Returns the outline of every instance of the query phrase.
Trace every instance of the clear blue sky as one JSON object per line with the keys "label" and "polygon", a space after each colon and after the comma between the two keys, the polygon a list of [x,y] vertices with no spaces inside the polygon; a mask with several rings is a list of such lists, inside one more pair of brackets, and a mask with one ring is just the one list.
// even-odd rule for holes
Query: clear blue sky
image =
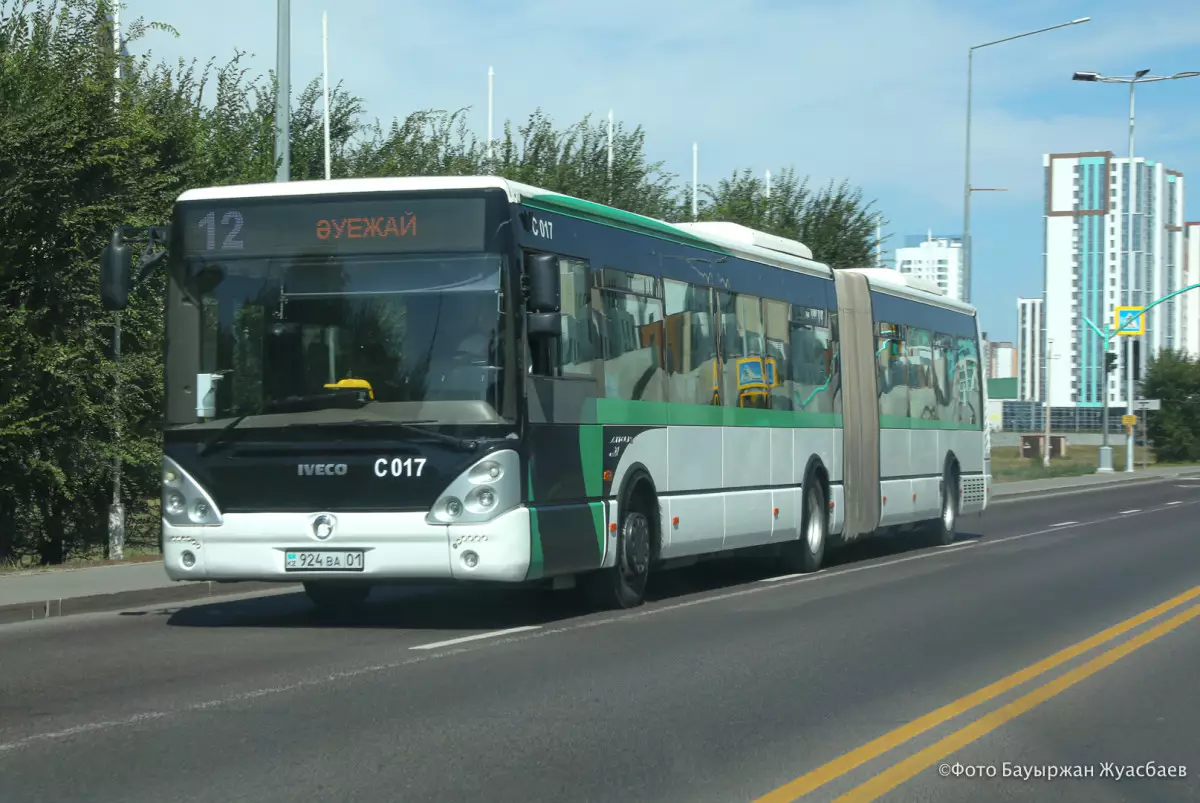
{"label": "clear blue sky", "polygon": [[[847,178],[865,189],[891,221],[889,250],[913,232],[961,232],[967,47],[1088,15],[1092,22],[976,51],[973,184],[1009,189],[1007,193],[977,193],[973,202],[974,298],[986,329],[995,340],[1015,337],[1017,296],[1042,292],[1042,153],[1127,148],[1127,94],[1122,87],[1071,82],[1076,69],[1126,75],[1146,67],[1161,75],[1200,68],[1200,1],[1162,0],[1144,5],[1112,0],[1015,0],[1001,4],[979,0],[728,0],[710,5],[689,0],[502,0],[441,0],[429,4],[402,0],[292,0],[293,89],[321,73],[321,11],[329,10],[331,78],[365,99],[370,115],[388,120],[420,108],[473,107],[471,126],[482,137],[486,132],[486,68],[495,66],[497,129],[505,118],[523,118],[539,105],[561,124],[614,108],[618,119],[647,128],[650,156],[690,180],[692,141],[700,142],[700,183],[712,183],[739,167],[774,170],[789,165],[819,181]],[[138,18],[172,24],[182,36],[151,32],[135,49],[160,57],[226,61],[237,47],[255,55],[250,65],[265,72],[275,66],[275,0],[130,0],[122,12],[123,23]],[[1189,185],[1188,218],[1200,219],[1200,83],[1200,78],[1143,87],[1138,94],[1137,152],[1183,172]]]}

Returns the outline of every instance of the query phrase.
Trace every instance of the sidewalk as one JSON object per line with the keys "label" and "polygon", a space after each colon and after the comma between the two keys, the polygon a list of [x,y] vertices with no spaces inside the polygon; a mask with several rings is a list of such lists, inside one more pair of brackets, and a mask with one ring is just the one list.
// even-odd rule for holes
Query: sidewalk
{"label": "sidewalk", "polygon": [[299,584],[281,583],[214,583],[206,581],[174,581],[168,578],[161,560],[127,564],[69,569],[50,569],[0,575],[0,625],[20,621],[111,610],[150,604],[196,600],[211,596],[234,595],[266,590],[296,590]]}
{"label": "sidewalk", "polygon": [[166,577],[162,560],[121,565],[32,571],[0,576],[0,608],[15,604],[148,590],[175,585]]}
{"label": "sidewalk", "polygon": [[991,498],[999,501],[1011,498],[1038,495],[1052,495],[1060,493],[1076,493],[1116,485],[1161,481],[1177,478],[1200,478],[1200,467],[1179,466],[1173,467],[1138,469],[1131,475],[1121,471],[1102,474],[1098,473],[1078,476],[1014,482],[993,483],[990,490]]}
{"label": "sidewalk", "polygon": [[[206,597],[249,593],[266,590],[299,590],[299,583],[222,583],[175,581],[168,579],[161,560],[122,565],[72,569],[34,571],[0,576],[0,624],[81,613],[117,610],[124,607],[202,599]],[[1185,467],[1140,469],[1131,476],[1122,472],[992,484],[990,497],[998,505],[1026,497],[1081,493],[1121,484],[1156,482],[1179,478],[1200,479],[1200,467]]]}

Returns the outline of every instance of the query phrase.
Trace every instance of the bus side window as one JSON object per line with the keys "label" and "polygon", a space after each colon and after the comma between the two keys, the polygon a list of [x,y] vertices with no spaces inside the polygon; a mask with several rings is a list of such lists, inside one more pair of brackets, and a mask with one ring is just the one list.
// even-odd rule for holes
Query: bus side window
{"label": "bus side window", "polygon": [[763,300],[766,357],[773,361],[769,379],[770,408],[790,410],[796,407],[792,400],[792,372],[788,329],[789,305],[783,302],[767,299]]}
{"label": "bus side window", "polygon": [[559,363],[562,376],[591,376],[593,372],[593,363],[597,355],[597,334],[593,311],[590,303],[591,293],[589,265],[586,261],[567,257],[559,257],[561,284],[561,307],[562,335],[559,345]]}
{"label": "bus side window", "polygon": [[909,336],[909,341],[907,345],[908,358],[909,402],[909,417],[916,419],[924,419],[937,420],[939,416],[936,393],[934,389],[935,384],[932,377],[934,365],[932,334],[929,330],[910,325],[907,329]]}
{"label": "bus side window", "polygon": [[613,269],[605,269],[600,293],[605,320],[605,397],[630,401],[662,401],[666,399],[665,376],[662,366],[663,342],[663,304],[657,293],[655,280],[651,277]]}
{"label": "bus side window", "polygon": [[958,423],[977,425],[982,422],[982,395],[979,358],[976,342],[973,338],[960,336],[956,340],[957,363],[955,374],[955,391],[958,402]]}
{"label": "bus side window", "polygon": [[908,389],[907,362],[905,354],[904,326],[889,322],[880,322],[877,327],[876,351],[877,355],[879,406],[881,416],[903,419],[908,419]]}
{"label": "bus side window", "polygon": [[666,368],[668,373],[668,399],[673,402],[709,405],[714,395],[714,383],[716,352],[710,289],[668,279],[663,282],[666,318],[665,337]]}
{"label": "bus side window", "polygon": [[957,421],[954,381],[956,358],[956,349],[954,338],[942,333],[935,333],[933,340],[934,364],[933,372],[938,411],[937,418],[942,421]]}

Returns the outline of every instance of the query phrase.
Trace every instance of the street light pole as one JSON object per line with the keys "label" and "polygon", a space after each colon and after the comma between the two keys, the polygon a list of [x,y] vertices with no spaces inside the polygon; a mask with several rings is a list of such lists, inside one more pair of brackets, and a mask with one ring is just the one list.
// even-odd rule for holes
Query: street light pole
{"label": "street light pole", "polygon": [[[1138,79],[1146,75],[1149,70],[1140,70],[1129,84],[1129,113],[1128,160],[1127,247],[1128,261],[1127,272],[1126,305],[1132,305],[1135,282],[1134,276],[1139,276],[1135,284],[1141,285],[1140,276],[1136,268],[1136,256],[1134,248],[1134,215],[1136,191],[1138,184],[1135,171],[1134,155],[1135,127],[1135,89]],[[1134,391],[1133,336],[1125,336],[1125,352],[1127,385],[1126,392],[1127,399],[1126,415],[1132,415],[1134,407]],[[1134,453],[1135,443],[1132,427],[1126,426],[1126,448],[1125,471],[1129,473],[1134,471]],[[1104,390],[1105,401],[1107,405],[1107,381]],[[1141,327],[1144,332],[1144,319]]]}
{"label": "street light pole", "polygon": [[1052,408],[1051,397],[1048,391],[1051,366],[1054,339],[1049,338],[1047,342],[1047,352],[1045,356],[1046,372],[1045,370],[1047,391],[1045,394],[1044,419],[1043,462],[1043,468],[1049,468],[1050,464],[1051,438],[1051,414]]}
{"label": "street light pole", "polygon": [[[1105,76],[1094,72],[1077,72],[1072,76],[1075,81],[1129,84],[1129,145],[1127,192],[1127,230],[1125,240],[1127,260],[1124,294],[1127,306],[1133,306],[1135,277],[1138,273],[1135,266],[1134,235],[1134,213],[1137,183],[1134,163],[1135,107],[1135,88],[1137,84],[1195,77],[1200,77],[1200,71],[1183,72],[1168,76],[1151,76],[1148,69],[1142,69],[1132,76],[1122,77]],[[1134,395],[1133,336],[1125,336],[1124,362],[1126,373],[1126,415],[1134,415]],[[1134,454],[1135,442],[1132,427],[1126,427],[1126,448],[1125,471],[1131,474],[1134,470]],[[1107,377],[1103,394],[1106,411],[1108,403]],[[1107,442],[1107,428],[1104,436]]]}
{"label": "street light pole", "polygon": [[1011,41],[1091,21],[1089,16],[1071,21],[973,46],[968,49],[967,91],[965,145],[965,160],[963,202],[964,207],[963,228],[963,276],[965,302],[970,303],[972,274],[971,273],[970,220],[971,206],[971,137],[973,74],[973,55],[976,50]]}
{"label": "street light pole", "polygon": [[275,135],[276,182],[286,182],[290,180],[290,0],[277,0],[277,83]]}

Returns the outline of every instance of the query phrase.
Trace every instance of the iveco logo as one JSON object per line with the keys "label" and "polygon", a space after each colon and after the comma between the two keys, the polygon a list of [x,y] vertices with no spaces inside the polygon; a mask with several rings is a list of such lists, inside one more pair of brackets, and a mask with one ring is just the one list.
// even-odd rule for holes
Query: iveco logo
{"label": "iveco logo", "polygon": [[312,523],[313,535],[320,540],[327,540],[333,533],[335,525],[335,521],[333,517],[327,514],[321,514],[314,519]]}
{"label": "iveco logo", "polygon": [[330,476],[334,475],[341,476],[347,474],[348,468],[346,464],[339,463],[335,464],[332,463],[328,464],[298,464],[298,475],[303,476]]}

